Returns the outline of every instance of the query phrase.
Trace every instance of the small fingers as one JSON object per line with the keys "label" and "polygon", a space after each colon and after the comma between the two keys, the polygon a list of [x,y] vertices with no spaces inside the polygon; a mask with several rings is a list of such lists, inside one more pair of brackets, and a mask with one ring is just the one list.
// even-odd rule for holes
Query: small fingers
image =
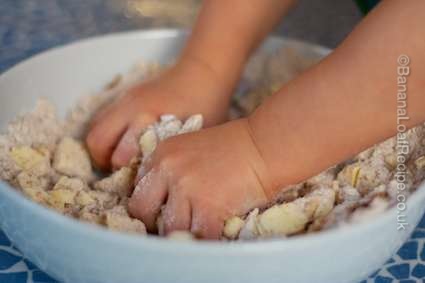
{"label": "small fingers", "polygon": [[168,197],[167,203],[163,210],[162,216],[165,230],[165,234],[168,234],[174,231],[181,231],[190,230],[191,222],[191,209],[189,200],[182,195],[177,192],[171,193]]}
{"label": "small fingers", "polygon": [[128,165],[133,157],[137,156],[138,152],[140,151],[139,146],[139,139],[141,134],[146,127],[151,124],[155,122],[155,117],[146,115],[141,117],[129,127],[122,137],[115,150],[112,156],[112,160],[111,161],[114,168],[119,168]]}
{"label": "small fingers", "polygon": [[156,232],[156,220],[161,210],[161,208],[167,197],[167,181],[158,170],[154,169],[146,174],[138,183],[129,202],[129,211],[132,216],[143,221],[149,232]]}
{"label": "small fingers", "polygon": [[125,131],[128,125],[129,114],[114,108],[108,113],[103,115],[103,119],[94,123],[88,134],[86,141],[89,150],[95,163],[102,169],[108,169],[110,166],[110,161],[113,151],[121,136]]}
{"label": "small fingers", "polygon": [[132,126],[132,127],[128,128],[121,138],[119,142],[112,155],[111,162],[113,168],[117,169],[122,167],[128,165],[133,157],[137,156],[138,152],[139,152],[138,139],[142,131],[142,128]]}
{"label": "small fingers", "polygon": [[192,218],[191,229],[191,233],[196,236],[200,238],[214,240],[220,239],[222,232],[224,224],[224,220],[220,217],[213,211],[209,211],[203,207],[198,206],[198,209],[193,209]]}

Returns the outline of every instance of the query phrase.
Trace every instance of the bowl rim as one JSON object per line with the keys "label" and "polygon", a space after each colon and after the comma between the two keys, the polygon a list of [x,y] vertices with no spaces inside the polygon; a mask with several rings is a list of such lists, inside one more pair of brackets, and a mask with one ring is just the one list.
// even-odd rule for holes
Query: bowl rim
{"label": "bowl rim", "polygon": [[[32,55],[10,66],[6,69],[0,72],[0,79],[12,72],[25,67],[28,64],[44,59],[45,56],[49,56],[55,53],[61,52],[65,49],[69,49],[88,44],[87,45],[95,43],[99,41],[123,38],[146,38],[150,39],[161,38],[179,38],[187,36],[191,31],[187,29],[163,28],[147,28],[147,29],[123,31],[119,32],[113,32],[100,35],[92,36],[72,41],[67,43],[59,44]],[[309,49],[326,56],[333,51],[331,48],[307,41],[300,40],[295,38],[278,36],[279,35],[272,35],[266,38],[269,39],[287,42],[291,42],[295,44],[308,45]],[[267,40],[265,39],[263,43]]]}
{"label": "bowl rim", "polygon": [[[192,254],[240,256],[251,254],[269,254],[273,252],[280,252],[290,248],[306,248],[310,245],[317,243],[323,243],[346,237],[354,233],[363,234],[371,229],[379,223],[384,223],[393,218],[395,223],[397,214],[396,205],[374,218],[364,222],[351,224],[310,234],[305,234],[287,238],[282,238],[254,241],[238,241],[234,242],[212,241],[194,241],[186,242],[170,240],[162,237],[137,235],[108,230],[103,227],[83,222],[63,215],[51,209],[31,201],[6,182],[0,179],[0,196],[6,197],[7,201],[12,201],[23,209],[31,210],[33,216],[54,224],[63,229],[72,231],[88,238],[94,238],[105,241],[115,245],[122,245],[158,251],[174,252],[181,254]],[[91,44],[102,40],[134,37],[149,38],[162,38],[166,37],[177,38],[187,35],[187,31],[176,29],[149,29],[133,31],[113,33],[87,38],[46,50],[27,59],[11,67],[0,75],[0,83],[17,70],[25,68],[27,64],[35,63],[54,52],[60,52],[64,49],[72,48],[84,44]],[[425,181],[419,185],[414,193],[408,199],[406,203],[407,209],[420,206],[419,202],[425,197]],[[328,48],[315,44],[310,45],[326,56],[332,51]],[[272,38],[304,44],[311,44],[304,41],[276,36],[270,36]]]}

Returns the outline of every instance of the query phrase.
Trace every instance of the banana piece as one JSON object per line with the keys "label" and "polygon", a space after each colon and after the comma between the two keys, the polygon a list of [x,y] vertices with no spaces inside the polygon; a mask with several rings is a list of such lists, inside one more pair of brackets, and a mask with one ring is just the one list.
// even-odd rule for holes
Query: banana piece
{"label": "banana piece", "polygon": [[94,179],[94,175],[92,169],[90,157],[87,151],[82,144],[74,139],[69,137],[65,137],[60,142],[54,155],[53,164],[54,169],[63,174],[69,177],[77,177],[88,182]]}
{"label": "banana piece", "polygon": [[128,167],[123,167],[111,175],[101,180],[94,183],[94,188],[99,191],[102,191],[111,193],[115,193],[123,197],[127,197],[130,193],[132,189],[135,176],[135,171]]}
{"label": "banana piece", "polygon": [[197,115],[193,115],[186,120],[181,129],[179,133],[180,134],[181,134],[198,131],[198,130],[202,129],[203,125],[203,116],[200,114],[195,114]]}
{"label": "banana piece", "polygon": [[152,154],[156,148],[156,147],[158,143],[158,138],[154,128],[148,128],[143,134],[140,138],[139,143],[140,149],[143,155],[143,157],[146,157]]}
{"label": "banana piece", "polygon": [[233,240],[237,238],[241,230],[245,224],[245,221],[240,218],[241,217],[234,216],[225,221],[223,232],[223,235],[225,238]]}
{"label": "banana piece", "polygon": [[321,219],[327,216],[335,206],[336,192],[334,188],[318,185],[312,192],[303,197],[290,202],[275,205],[267,209],[260,214],[258,209],[252,210],[245,221],[237,217],[232,217],[225,222],[223,236],[228,239],[233,239],[237,238],[245,240],[250,240],[259,238],[280,237],[295,234],[301,232],[306,228],[307,224],[317,219]]}

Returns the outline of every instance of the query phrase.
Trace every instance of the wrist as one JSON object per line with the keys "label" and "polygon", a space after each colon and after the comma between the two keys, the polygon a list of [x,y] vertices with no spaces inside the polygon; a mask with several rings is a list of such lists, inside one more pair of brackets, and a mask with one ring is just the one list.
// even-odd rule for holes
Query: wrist
{"label": "wrist", "polygon": [[176,64],[170,71],[172,78],[187,89],[192,85],[191,89],[201,89],[202,91],[191,91],[186,94],[190,96],[203,96],[208,100],[225,100],[230,102],[230,99],[233,93],[233,87],[220,78],[216,72],[206,64],[195,58],[186,57],[179,60]]}
{"label": "wrist", "polygon": [[[292,146],[293,143],[302,144],[302,141],[298,140],[296,135],[291,134],[291,130],[282,123],[275,123],[276,119],[266,111],[256,111],[246,118],[252,140],[255,145],[258,152],[267,171],[268,185],[265,189],[269,200],[275,199],[282,189],[290,185],[296,184],[303,180],[302,174],[298,174],[303,170],[296,170],[300,158],[294,152],[295,147]],[[278,131],[276,127],[280,128]]]}
{"label": "wrist", "polygon": [[240,76],[239,72],[232,74],[230,70],[223,68],[218,67],[213,63],[206,59],[191,52],[185,52],[179,60],[177,64],[177,68],[186,70],[190,70],[190,72],[194,72],[208,78],[226,97],[230,99],[237,84]]}
{"label": "wrist", "polygon": [[261,140],[257,135],[251,121],[250,117],[239,120],[242,124],[252,149],[251,154],[254,160],[253,159],[252,165],[256,175],[263,188],[264,193],[267,199],[270,201],[274,199],[276,194],[276,188],[278,185],[273,177],[271,165],[265,157],[264,159],[264,151],[261,145],[262,144]]}

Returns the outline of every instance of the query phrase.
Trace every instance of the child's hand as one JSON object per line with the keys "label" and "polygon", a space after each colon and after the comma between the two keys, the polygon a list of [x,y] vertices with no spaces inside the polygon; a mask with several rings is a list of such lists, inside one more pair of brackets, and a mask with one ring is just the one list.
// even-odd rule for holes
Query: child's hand
{"label": "child's hand", "polygon": [[156,220],[161,211],[163,205],[162,215],[166,234],[176,230],[189,230],[194,234],[203,238],[216,239],[221,236],[224,221],[229,217],[235,215],[243,215],[253,208],[265,205],[268,199],[265,190],[270,184],[265,165],[257,149],[250,133],[250,129],[246,118],[194,133],[173,137],[160,144],[142,170],[140,177],[144,176],[137,185],[129,204],[129,208],[132,215],[142,220],[150,231],[156,231]]}
{"label": "child's hand", "polygon": [[92,126],[87,138],[88,147],[94,160],[100,168],[106,169],[111,166],[120,167],[128,164],[131,159],[138,153],[138,137],[143,129],[154,122],[163,114],[172,113],[183,119],[194,113],[201,113],[204,117],[204,125],[211,126],[225,121],[227,117],[230,89],[219,82],[213,71],[195,60],[188,59],[169,70],[158,78],[135,87],[129,91],[127,95],[113,103],[100,112],[93,121]]}

